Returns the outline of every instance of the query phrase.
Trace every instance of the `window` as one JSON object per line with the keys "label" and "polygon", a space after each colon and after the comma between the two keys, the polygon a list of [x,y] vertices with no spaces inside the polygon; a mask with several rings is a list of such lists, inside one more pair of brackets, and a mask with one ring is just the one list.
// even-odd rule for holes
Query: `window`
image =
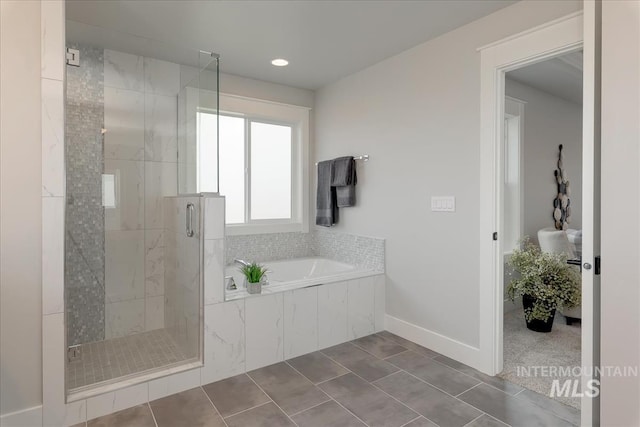
{"label": "window", "polygon": [[[199,157],[199,191],[218,188],[219,179],[219,192],[226,197],[226,221],[228,234],[247,234],[286,231],[307,231],[308,193],[307,138],[308,132],[308,109],[221,95],[219,122],[219,145],[202,143],[216,140],[206,135],[215,135],[218,125],[215,114],[202,110],[197,114],[200,138]],[[219,155],[219,170],[214,166]]]}

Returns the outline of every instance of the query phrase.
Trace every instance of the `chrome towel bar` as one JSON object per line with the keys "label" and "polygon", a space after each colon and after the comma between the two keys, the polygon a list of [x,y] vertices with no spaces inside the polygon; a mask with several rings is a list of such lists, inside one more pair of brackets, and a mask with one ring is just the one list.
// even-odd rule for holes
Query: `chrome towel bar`
{"label": "chrome towel bar", "polygon": [[[369,155],[367,154],[363,154],[365,155],[355,156],[354,155],[354,160],[364,160],[362,161],[367,162],[369,159]],[[318,163],[318,162],[316,162],[315,164],[317,167]]]}

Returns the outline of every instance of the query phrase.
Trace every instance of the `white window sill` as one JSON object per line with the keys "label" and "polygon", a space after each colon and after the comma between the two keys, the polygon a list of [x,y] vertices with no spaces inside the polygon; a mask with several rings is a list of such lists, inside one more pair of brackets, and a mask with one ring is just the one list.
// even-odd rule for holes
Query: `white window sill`
{"label": "white window sill", "polygon": [[283,224],[248,224],[226,225],[226,235],[229,236],[276,233],[291,232],[308,232],[308,226],[301,223],[287,223]]}

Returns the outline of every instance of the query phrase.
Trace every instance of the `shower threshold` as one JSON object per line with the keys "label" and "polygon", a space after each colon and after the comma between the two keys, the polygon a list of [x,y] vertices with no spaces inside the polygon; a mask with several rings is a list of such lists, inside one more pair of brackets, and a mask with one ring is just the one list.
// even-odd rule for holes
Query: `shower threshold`
{"label": "shower threshold", "polygon": [[69,402],[121,388],[123,385],[131,385],[201,366],[202,364],[198,357],[186,357],[172,336],[164,329],[157,330],[85,344],[81,346],[81,357],[67,363],[66,380],[68,393],[67,400]]}

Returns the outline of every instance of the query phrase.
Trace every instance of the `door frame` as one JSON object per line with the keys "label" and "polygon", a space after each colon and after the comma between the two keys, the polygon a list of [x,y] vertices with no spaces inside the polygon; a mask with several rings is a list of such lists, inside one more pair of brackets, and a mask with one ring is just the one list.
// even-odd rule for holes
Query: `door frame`
{"label": "door frame", "polygon": [[[525,111],[526,101],[505,95],[505,119],[516,117],[518,118],[518,125],[517,164],[518,170],[517,219],[518,223],[517,230],[518,237],[524,236],[524,167],[524,150],[523,143],[524,139]],[[508,145],[505,139],[504,153],[509,153]],[[507,131],[505,131],[507,139],[509,136]]]}
{"label": "door frame", "polygon": [[[503,335],[504,295],[503,246],[501,238],[504,232],[503,221],[504,144],[505,76],[506,72],[583,48],[587,56],[593,49],[594,39],[589,25],[596,25],[591,20],[592,11],[590,1],[585,1],[585,12],[577,12],[480,48],[481,60],[481,76],[480,215],[480,292],[479,296],[480,310],[480,369],[491,376],[503,370]],[[594,314],[588,310],[594,307],[589,300],[593,295],[588,291],[583,293],[582,354],[582,366],[591,366],[597,364],[597,358],[589,357],[593,352],[586,350],[597,345]],[[591,425],[597,418],[594,411],[594,399],[582,396],[582,425]],[[595,88],[588,77],[595,67],[594,63],[585,62],[585,105],[593,100]],[[594,106],[589,109],[583,108],[583,129],[593,129],[595,119],[593,114]],[[594,138],[593,132],[583,133],[583,150],[593,146],[593,141],[587,145],[585,138]],[[590,378],[582,376],[583,386]],[[588,167],[593,175],[593,162]],[[494,231],[499,238],[494,240]]]}

